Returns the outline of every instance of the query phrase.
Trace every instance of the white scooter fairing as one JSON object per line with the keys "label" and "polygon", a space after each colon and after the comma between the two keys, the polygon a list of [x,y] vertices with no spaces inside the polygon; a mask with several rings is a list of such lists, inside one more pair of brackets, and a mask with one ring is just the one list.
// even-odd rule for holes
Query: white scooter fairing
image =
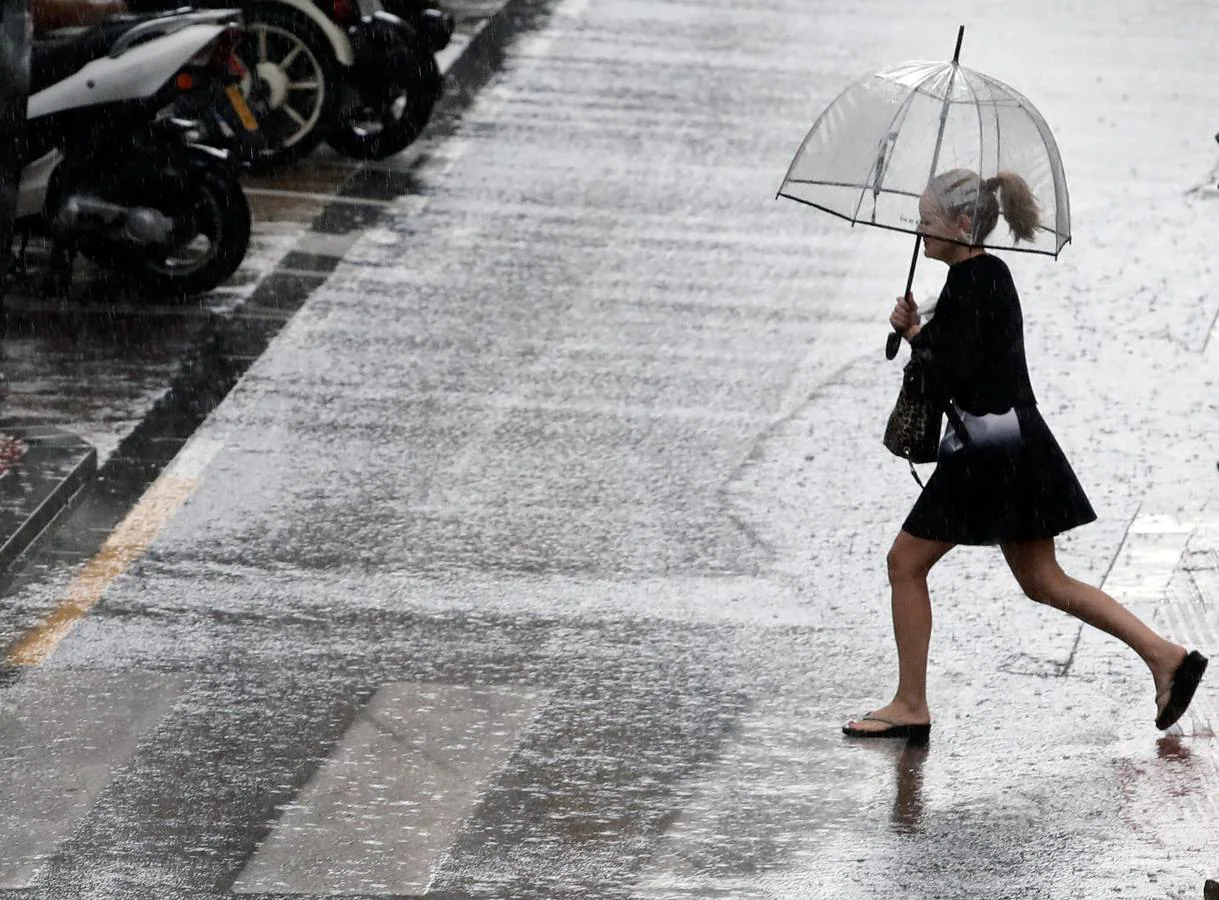
{"label": "white scooter fairing", "polygon": [[[119,101],[145,99],[157,93],[194,56],[234,22],[239,13],[228,10],[177,16],[133,26],[133,30],[118,38],[110,54],[90,62],[74,74],[30,96],[26,117],[31,120],[71,109]],[[143,43],[132,43],[140,37],[147,37]],[[145,29],[150,25],[158,25],[161,29]]]}

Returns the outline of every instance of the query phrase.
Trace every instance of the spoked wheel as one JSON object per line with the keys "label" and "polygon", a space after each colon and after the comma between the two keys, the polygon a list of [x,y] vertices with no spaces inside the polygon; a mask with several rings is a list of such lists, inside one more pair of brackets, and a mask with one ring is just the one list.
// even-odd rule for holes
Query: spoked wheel
{"label": "spoked wheel", "polygon": [[420,52],[416,72],[405,85],[387,85],[372,104],[367,97],[355,96],[339,114],[339,121],[327,138],[328,143],[339,152],[356,159],[383,159],[400,152],[416,140],[427,124],[442,88],[442,76],[431,52]]}
{"label": "spoked wheel", "polygon": [[241,87],[258,119],[266,148],[257,152],[251,162],[251,168],[263,171],[297,161],[310,153],[318,144],[335,119],[341,100],[341,68],[326,37],[319,27],[305,15],[289,8],[255,3],[247,15],[243,41],[239,53],[249,72]]}

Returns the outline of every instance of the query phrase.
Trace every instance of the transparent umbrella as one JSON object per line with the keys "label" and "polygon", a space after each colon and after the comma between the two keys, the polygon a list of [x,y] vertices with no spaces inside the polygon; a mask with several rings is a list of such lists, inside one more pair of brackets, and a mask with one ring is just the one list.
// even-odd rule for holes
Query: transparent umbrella
{"label": "transparent umbrella", "polygon": [[[852,222],[917,234],[906,290],[912,285],[922,234],[919,202],[934,176],[949,176],[953,211],[968,216],[975,228],[987,218],[976,214],[986,192],[979,189],[991,179],[1019,176],[1029,187],[1040,211],[1039,224],[1031,234],[1018,235],[1000,223],[989,235],[971,234],[961,243],[1057,256],[1071,237],[1068,192],[1059,150],[1043,117],[1028,99],[1004,83],[959,64],[964,27],[960,28],[952,62],[906,62],[869,75],[848,86],[818,117],[797,151],[777,195],[804,203]],[[886,352],[892,359],[901,341],[892,334]]]}

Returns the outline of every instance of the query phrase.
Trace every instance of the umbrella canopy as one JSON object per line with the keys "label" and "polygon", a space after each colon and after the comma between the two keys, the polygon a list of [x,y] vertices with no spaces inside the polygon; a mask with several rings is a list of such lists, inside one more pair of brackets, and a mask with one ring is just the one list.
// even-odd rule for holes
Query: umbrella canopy
{"label": "umbrella canopy", "polygon": [[953,62],[907,62],[864,77],[842,92],[816,120],[793,160],[777,195],[819,208],[851,221],[911,233],[929,233],[920,223],[919,202],[932,177],[955,171],[966,177],[954,179],[953,210],[980,222],[971,204],[978,202],[980,184],[1005,172],[1020,176],[1028,185],[1040,208],[1040,223],[1032,236],[1021,240],[1001,221],[988,236],[974,235],[967,244],[1057,255],[1070,239],[1069,197],[1056,141],[1038,110],[1022,95],[1000,81]]}

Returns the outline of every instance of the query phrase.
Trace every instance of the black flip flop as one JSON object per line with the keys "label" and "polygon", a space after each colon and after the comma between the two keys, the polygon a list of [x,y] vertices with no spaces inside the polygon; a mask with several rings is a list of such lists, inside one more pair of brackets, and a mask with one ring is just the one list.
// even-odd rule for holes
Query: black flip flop
{"label": "black flip flop", "polygon": [[889,738],[906,739],[912,743],[925,743],[929,740],[930,724],[901,724],[870,713],[862,717],[859,721],[878,721],[890,727],[882,729],[862,729],[854,728],[850,724],[843,726],[842,730],[845,735],[849,737],[872,739],[877,738]]}
{"label": "black flip flop", "polygon": [[1164,730],[1176,723],[1188,708],[1208,664],[1208,659],[1196,651],[1190,651],[1174,673],[1169,688],[1157,695],[1157,702],[1165,693],[1169,693],[1169,699],[1163,710],[1158,714],[1155,723],[1157,728]]}

